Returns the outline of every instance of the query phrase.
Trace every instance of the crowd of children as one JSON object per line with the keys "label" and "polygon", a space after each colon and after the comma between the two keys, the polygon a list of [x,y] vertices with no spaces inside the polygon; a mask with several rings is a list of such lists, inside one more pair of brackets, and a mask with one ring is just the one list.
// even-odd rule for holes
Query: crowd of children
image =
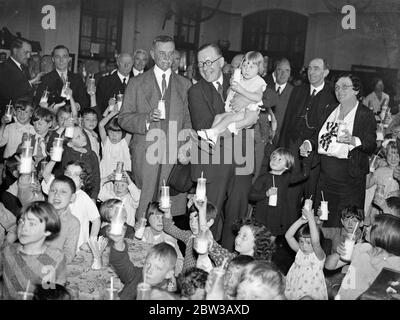
{"label": "crowd of children", "polygon": [[[287,214],[287,188],[308,178],[309,171],[305,165],[300,173],[293,173],[294,155],[284,148],[277,148],[270,156],[269,169],[258,176],[251,189],[249,199],[254,205],[252,215],[232,226],[236,233],[234,252],[230,252],[214,240],[210,229],[218,215],[216,207],[211,203],[192,194],[188,198],[187,212],[188,230],[183,230],[175,224],[170,206],[157,202],[149,203],[144,218],[147,223],[140,233],[140,222],[136,215],[141,193],[132,178],[129,144],[131,136],[118,125],[118,112],[111,104],[101,117],[92,107],[79,111],[70,91],[71,100],[54,110],[45,105],[36,106],[28,99],[21,99],[15,102],[13,119],[1,118],[0,147],[4,147],[4,162],[0,192],[0,298],[5,299],[17,299],[29,285],[34,300],[73,299],[66,284],[68,275],[66,266],[72,261],[79,250],[89,250],[89,239],[104,236],[111,240],[109,262],[124,286],[118,295],[120,299],[137,299],[138,285],[144,282],[152,287],[152,298],[196,300],[215,299],[325,300],[330,299],[355,299],[369,287],[384,267],[400,271],[400,163],[398,150],[400,126],[391,126],[392,135],[385,136],[371,162],[371,171],[367,178],[367,197],[364,209],[349,204],[342,212],[340,233],[323,227],[323,208],[319,207],[317,212],[305,205],[294,222]],[[259,75],[262,71],[262,55],[256,52],[250,52],[244,56],[239,77],[231,81],[231,93],[228,98],[226,113],[216,118],[212,129],[200,131],[199,135],[213,145],[225,129],[235,133],[235,124],[245,117],[244,111],[236,113],[229,108],[229,101],[235,92],[253,101],[247,108],[251,110],[258,108],[266,85]],[[143,268],[135,267],[129,257],[125,238],[138,240],[151,244]],[[287,274],[274,259],[279,246],[276,240],[280,237],[296,255]],[[26,150],[31,150],[31,166],[22,170]],[[349,253],[346,246],[349,236],[353,237],[354,251]],[[114,227],[121,222],[121,232],[115,232]]]}

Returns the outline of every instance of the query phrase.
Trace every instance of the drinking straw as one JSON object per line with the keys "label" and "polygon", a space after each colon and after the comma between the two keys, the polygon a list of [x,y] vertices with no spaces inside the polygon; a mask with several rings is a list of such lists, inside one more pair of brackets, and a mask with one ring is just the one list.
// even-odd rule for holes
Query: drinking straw
{"label": "drinking straw", "polygon": [[166,184],[165,179],[163,179],[163,185],[165,188]]}
{"label": "drinking straw", "polygon": [[126,198],[125,197],[122,201],[120,208],[119,206],[118,216],[120,216],[122,212],[123,206],[124,208],[124,203]]}
{"label": "drinking straw", "polygon": [[203,170],[201,173],[201,179],[203,179]]}
{"label": "drinking straw", "polygon": [[28,280],[27,286],[23,296],[24,301],[25,300],[27,300],[27,298],[29,291],[30,284],[30,280]]}
{"label": "drinking straw", "polygon": [[274,176],[275,175],[272,175],[273,185],[273,187],[275,187]]}
{"label": "drinking straw", "polygon": [[352,233],[352,238],[354,236],[356,231],[358,227],[359,222],[357,222],[354,229]]}
{"label": "drinking straw", "polygon": [[111,277],[110,286],[110,300],[114,300],[113,293],[114,289],[113,284],[113,277]]}
{"label": "drinking straw", "polygon": [[310,201],[312,198],[312,194],[309,199]]}
{"label": "drinking straw", "polygon": [[321,191],[323,201],[325,201],[324,196],[324,194],[322,190]]}

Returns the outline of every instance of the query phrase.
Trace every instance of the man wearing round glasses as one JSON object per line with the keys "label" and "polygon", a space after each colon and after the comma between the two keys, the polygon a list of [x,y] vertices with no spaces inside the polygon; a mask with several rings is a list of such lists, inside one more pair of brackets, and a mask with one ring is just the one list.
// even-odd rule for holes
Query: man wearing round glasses
{"label": "man wearing round glasses", "polygon": [[[249,167],[249,162],[254,162],[254,147],[251,154],[245,154],[245,163],[240,165],[238,160],[232,146],[232,141],[242,135],[242,144],[234,144],[240,146],[242,151],[246,150],[246,135],[251,133],[246,130],[241,130],[237,136],[225,135],[218,140],[216,153],[220,155],[219,159],[210,155],[203,149],[199,151],[196,165],[192,159],[191,173],[193,181],[197,181],[202,172],[207,181],[207,199],[217,207],[218,213],[214,225],[210,228],[216,241],[221,239],[221,245],[230,250],[233,250],[234,240],[234,235],[232,231],[232,226],[235,220],[246,216],[248,201],[248,193],[251,186],[251,176],[254,166],[244,174],[238,174],[237,168]],[[229,75],[225,75],[221,72],[225,62],[219,47],[214,44],[205,44],[198,51],[198,66],[202,79],[189,89],[189,109],[192,122],[192,126],[195,131],[211,128],[215,116],[225,112],[224,103],[230,80]],[[250,117],[245,116],[246,121],[237,127],[239,130],[250,126],[256,123],[258,118],[258,112],[253,112]],[[234,104],[244,106],[251,102],[237,99]]]}

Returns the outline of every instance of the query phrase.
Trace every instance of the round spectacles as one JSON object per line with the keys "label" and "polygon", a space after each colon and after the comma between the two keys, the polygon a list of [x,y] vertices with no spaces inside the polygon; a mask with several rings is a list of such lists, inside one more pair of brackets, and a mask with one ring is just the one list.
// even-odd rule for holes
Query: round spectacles
{"label": "round spectacles", "polygon": [[221,58],[223,57],[221,56],[219,57],[213,61],[209,60],[207,60],[204,62],[199,61],[198,63],[198,67],[200,68],[204,68],[204,66],[210,67],[212,64]]}
{"label": "round spectacles", "polygon": [[336,85],[335,87],[335,91],[339,91],[340,90],[345,91],[349,89],[349,88],[353,88],[353,85],[340,85],[342,86]]}

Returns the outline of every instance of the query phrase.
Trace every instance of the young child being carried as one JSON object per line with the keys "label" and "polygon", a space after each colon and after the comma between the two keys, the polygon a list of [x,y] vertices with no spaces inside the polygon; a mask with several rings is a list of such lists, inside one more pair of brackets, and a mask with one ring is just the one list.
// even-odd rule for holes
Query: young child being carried
{"label": "young child being carried", "polygon": [[[257,111],[262,104],[263,106],[262,97],[267,85],[260,75],[264,72],[263,57],[261,53],[255,51],[251,51],[246,53],[241,64],[241,73],[238,78],[234,75],[231,80],[231,84],[225,104],[225,113],[219,114],[215,116],[214,121],[211,128],[202,130],[197,132],[198,136],[207,141],[211,146],[215,146],[219,135],[221,135],[227,128],[230,132],[237,133],[238,122],[244,120],[246,115],[246,110],[253,111]],[[235,94],[239,94],[252,101],[245,109],[236,112],[231,108],[230,103]],[[239,74],[237,70],[235,74]]]}

